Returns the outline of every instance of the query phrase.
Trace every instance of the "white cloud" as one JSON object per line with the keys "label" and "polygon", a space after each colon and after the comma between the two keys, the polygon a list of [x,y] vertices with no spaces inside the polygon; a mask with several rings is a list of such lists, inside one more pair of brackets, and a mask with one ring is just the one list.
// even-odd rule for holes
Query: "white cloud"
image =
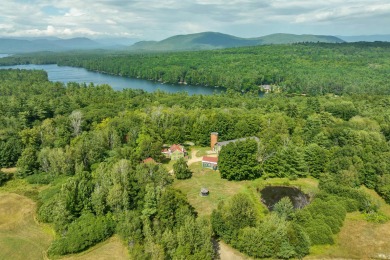
{"label": "white cloud", "polygon": [[81,10],[75,8],[71,8],[69,12],[65,13],[65,15],[63,16],[70,17],[77,17],[85,15],[86,13]]}
{"label": "white cloud", "polygon": [[87,28],[79,28],[75,29],[65,28],[61,28],[55,27],[51,25],[49,25],[44,29],[29,29],[20,31],[17,33],[11,33],[11,36],[60,36],[65,37],[81,35],[92,36],[97,36],[103,34],[100,32],[93,31]]}
{"label": "white cloud", "polygon": [[307,13],[296,16],[295,22],[300,23],[312,22],[323,21],[331,21],[337,19],[343,19],[347,20],[356,18],[363,19],[369,17],[374,17],[383,14],[390,14],[390,4],[382,3],[369,5],[357,4],[359,5],[346,3],[342,6],[334,7],[334,6],[317,10]]}
{"label": "white cloud", "polygon": [[[5,36],[27,35],[32,36],[50,35],[64,37],[87,36],[91,37],[104,36],[137,36],[146,39],[162,39],[176,34],[193,33],[203,31],[219,31],[240,36],[258,36],[270,33],[280,32],[326,34],[339,34],[347,30],[351,34],[367,34],[390,33],[388,26],[390,22],[390,4],[388,0],[241,0],[95,0],[59,0],[55,1],[47,0],[1,0],[0,35]],[[48,6],[53,10],[67,10],[52,15],[48,14]]]}

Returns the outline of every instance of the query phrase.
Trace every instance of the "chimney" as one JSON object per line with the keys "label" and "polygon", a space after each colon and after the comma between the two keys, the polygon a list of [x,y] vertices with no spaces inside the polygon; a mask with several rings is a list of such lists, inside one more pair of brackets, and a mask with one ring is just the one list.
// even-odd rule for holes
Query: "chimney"
{"label": "chimney", "polygon": [[218,142],[218,133],[216,132],[212,132],[210,138],[210,143],[211,149],[213,152],[215,144]]}

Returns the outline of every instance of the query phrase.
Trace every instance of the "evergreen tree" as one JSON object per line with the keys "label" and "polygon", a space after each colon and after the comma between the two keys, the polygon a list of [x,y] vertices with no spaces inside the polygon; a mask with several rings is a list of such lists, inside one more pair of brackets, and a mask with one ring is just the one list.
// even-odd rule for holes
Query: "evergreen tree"
{"label": "evergreen tree", "polygon": [[292,216],[294,211],[294,207],[289,197],[283,197],[281,200],[274,205],[273,210],[279,217],[286,219],[290,219]]}
{"label": "evergreen tree", "polygon": [[188,179],[192,177],[192,173],[190,169],[188,167],[187,163],[184,158],[180,158],[180,159],[176,161],[173,165],[173,170],[175,175],[177,179]]}

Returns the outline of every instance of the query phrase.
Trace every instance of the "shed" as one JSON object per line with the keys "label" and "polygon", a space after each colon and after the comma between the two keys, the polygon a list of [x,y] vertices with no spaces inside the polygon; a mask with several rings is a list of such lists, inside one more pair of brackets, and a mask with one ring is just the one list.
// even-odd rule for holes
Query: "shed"
{"label": "shed", "polygon": [[218,168],[218,157],[212,157],[204,156],[202,159],[202,166],[203,168],[207,168],[215,170],[219,169]]}

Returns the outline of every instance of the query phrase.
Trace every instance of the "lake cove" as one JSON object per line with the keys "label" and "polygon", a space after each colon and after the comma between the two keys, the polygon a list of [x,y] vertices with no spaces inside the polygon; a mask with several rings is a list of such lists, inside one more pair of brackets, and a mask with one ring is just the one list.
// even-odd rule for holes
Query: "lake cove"
{"label": "lake cove", "polygon": [[265,204],[267,208],[271,211],[273,210],[275,204],[280,201],[284,197],[289,197],[295,209],[299,209],[304,207],[310,203],[310,197],[299,189],[295,187],[285,186],[267,186],[260,191],[261,195],[261,201]]}
{"label": "lake cove", "polygon": [[[147,92],[153,92],[158,90],[170,93],[181,92],[186,92],[190,95],[200,94],[203,95],[211,95],[214,93],[220,93],[225,89],[201,86],[179,85],[163,84],[159,82],[124,77],[105,74],[102,73],[89,71],[83,68],[64,66],[59,66],[55,64],[41,65],[27,64],[29,65],[4,66],[0,66],[0,69],[16,69],[39,70],[45,70],[48,74],[49,81],[66,83],[71,82],[91,84],[91,82],[96,85],[109,84],[114,90],[120,90],[129,88],[132,89],[141,89]],[[6,54],[1,54],[0,58]]]}

